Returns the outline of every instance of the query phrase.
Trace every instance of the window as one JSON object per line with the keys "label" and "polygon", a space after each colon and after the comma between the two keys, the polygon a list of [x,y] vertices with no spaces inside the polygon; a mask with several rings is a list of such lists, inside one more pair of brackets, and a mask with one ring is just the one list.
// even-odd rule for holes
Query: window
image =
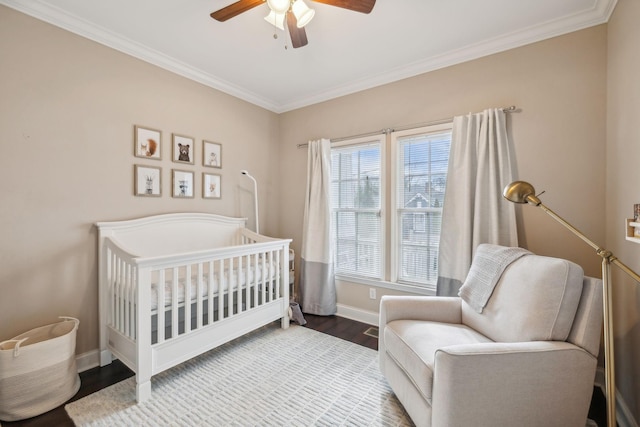
{"label": "window", "polygon": [[[349,140],[332,146],[332,219],[336,274],[356,279],[373,280],[400,288],[411,286],[435,290],[441,221],[451,139],[451,125],[447,124],[392,133],[375,138]],[[386,164],[385,153],[387,146],[391,156]],[[385,207],[390,213],[389,221],[385,221]]]}
{"label": "window", "polygon": [[331,161],[331,186],[332,220],[335,254],[335,270],[337,274],[349,274],[376,279],[382,279],[383,267],[382,252],[382,223],[381,216],[382,138],[345,146],[332,148]]}
{"label": "window", "polygon": [[446,183],[451,134],[450,129],[435,128],[393,133],[391,139],[391,144],[395,153],[395,160],[392,165],[395,184],[393,222],[393,245],[395,281],[419,286],[434,286],[437,279],[438,254],[444,193]]}

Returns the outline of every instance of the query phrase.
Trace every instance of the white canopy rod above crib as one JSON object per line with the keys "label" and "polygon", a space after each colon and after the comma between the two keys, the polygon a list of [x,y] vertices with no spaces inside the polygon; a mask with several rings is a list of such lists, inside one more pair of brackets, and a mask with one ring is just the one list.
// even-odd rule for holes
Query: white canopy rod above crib
{"label": "white canopy rod above crib", "polygon": [[[447,118],[424,123],[411,125],[395,128],[388,128],[371,132],[355,135],[344,137],[334,138],[330,139],[331,143],[339,142],[350,139],[365,137],[383,134],[387,134],[398,131],[402,131],[407,130],[429,126],[442,124],[450,122],[454,119],[452,118]],[[508,113],[518,112],[519,111],[515,105],[510,106],[501,108],[503,112]],[[297,144],[297,148],[307,147],[309,143],[301,143]]]}

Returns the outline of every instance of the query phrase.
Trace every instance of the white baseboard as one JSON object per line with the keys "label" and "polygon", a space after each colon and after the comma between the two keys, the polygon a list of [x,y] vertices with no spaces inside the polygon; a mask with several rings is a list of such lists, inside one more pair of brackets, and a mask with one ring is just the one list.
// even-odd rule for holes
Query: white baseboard
{"label": "white baseboard", "polygon": [[354,307],[341,304],[337,304],[337,316],[338,316],[354,320],[374,326],[378,326],[379,313],[360,309]]}
{"label": "white baseboard", "polygon": [[100,362],[99,356],[100,352],[96,349],[97,350],[90,351],[76,356],[76,362],[77,368],[79,373],[91,369],[100,365],[99,360]]}

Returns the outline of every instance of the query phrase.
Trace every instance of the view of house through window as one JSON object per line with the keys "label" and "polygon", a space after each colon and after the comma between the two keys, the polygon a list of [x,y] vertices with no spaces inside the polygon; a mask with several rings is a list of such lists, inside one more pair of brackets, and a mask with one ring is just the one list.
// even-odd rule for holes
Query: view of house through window
{"label": "view of house through window", "polygon": [[[435,289],[441,221],[451,139],[451,124],[396,132],[363,140],[344,141],[332,147],[332,166],[331,175],[333,240],[335,247],[335,271],[337,275],[350,276]],[[386,146],[390,152],[389,170],[385,171]],[[391,208],[389,222],[383,221],[386,206]],[[391,271],[385,271],[384,265],[391,265]]]}
{"label": "view of house through window", "polygon": [[437,276],[438,250],[441,226],[442,211],[447,173],[451,134],[450,128],[444,131],[421,129],[419,133],[411,132],[392,135],[392,149],[396,150],[397,161],[392,167],[395,178],[395,207],[394,218],[395,234],[396,256],[395,271],[398,282],[420,285],[436,284]]}

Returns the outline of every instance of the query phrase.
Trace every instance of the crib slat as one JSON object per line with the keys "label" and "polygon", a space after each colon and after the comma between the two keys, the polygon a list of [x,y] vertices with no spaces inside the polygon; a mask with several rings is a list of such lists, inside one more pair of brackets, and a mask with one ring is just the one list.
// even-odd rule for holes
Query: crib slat
{"label": "crib slat", "polygon": [[227,273],[228,277],[227,298],[227,305],[228,309],[227,318],[233,317],[233,306],[234,308],[233,299],[233,293],[235,286],[236,278],[233,272],[233,257],[231,257],[227,259],[228,261],[228,269]]}
{"label": "crib slat", "polygon": [[157,295],[157,300],[156,304],[157,308],[157,344],[161,343],[165,341],[165,281],[166,283],[165,274],[165,269],[161,268],[158,272]]}
{"label": "crib slat", "polygon": [[118,321],[117,327],[119,332],[125,333],[124,326],[124,302],[122,296],[123,291],[125,274],[124,269],[124,261],[119,258],[118,261],[118,284],[117,288],[118,308],[117,317]]}
{"label": "crib slat", "polygon": [[125,304],[126,308],[125,315],[125,334],[130,337],[135,337],[135,330],[133,326],[135,319],[135,307],[134,300],[135,288],[134,284],[136,271],[135,267],[127,262],[126,264],[127,274],[125,298]]}
{"label": "crib slat", "polygon": [[218,320],[224,319],[224,291],[226,284],[226,278],[224,274],[224,260],[220,258],[218,265]]}
{"label": "crib slat", "polygon": [[251,265],[249,255],[243,255],[245,267],[243,270],[243,272],[245,279],[242,295],[242,306],[245,311],[250,309],[250,297],[249,299],[251,273],[250,269]]}
{"label": "crib slat", "polygon": [[124,331],[127,336],[132,336],[131,325],[131,312],[132,308],[131,297],[131,291],[133,287],[131,283],[132,281],[132,270],[131,265],[127,263],[125,266],[125,274],[124,291],[122,296],[124,303],[125,310],[124,311]]}
{"label": "crib slat", "polygon": [[[273,275],[272,273],[270,279],[267,283],[267,301],[271,303],[273,296]],[[269,251],[268,258],[269,256],[269,262],[268,264],[270,269],[273,270],[274,264],[274,260],[273,251]]]}
{"label": "crib slat", "polygon": [[214,265],[213,261],[208,261],[208,291],[207,295],[208,311],[208,320],[207,324],[210,325],[212,324],[214,319],[213,314],[214,308],[213,304],[214,304],[213,292],[214,280]]}
{"label": "crib slat", "polygon": [[110,253],[109,263],[109,274],[108,278],[109,284],[109,311],[108,309],[109,314],[108,325],[114,327],[115,323],[115,317],[116,301],[115,297],[116,275],[115,262],[116,264],[116,257],[114,253]]}
{"label": "crib slat", "polygon": [[172,329],[172,333],[171,338],[175,338],[178,336],[179,326],[179,318],[178,293],[178,268],[176,267],[172,269],[172,280],[171,284],[172,290],[171,302],[172,312],[172,323],[171,325]]}
{"label": "crib slat", "polygon": [[107,258],[106,266],[107,288],[107,293],[108,297],[106,311],[107,311],[106,320],[106,325],[112,325],[113,317],[112,311],[113,309],[113,258],[114,256],[110,248],[106,247],[106,260]]}
{"label": "crib slat", "polygon": [[243,279],[245,275],[243,265],[243,256],[237,256],[238,262],[237,278],[238,276],[237,291],[236,304],[237,308],[236,313],[242,313],[242,299]]}
{"label": "crib slat", "polygon": [[119,318],[119,313],[120,303],[119,298],[120,276],[120,259],[114,255],[114,313],[113,326],[118,332],[120,327]]}
{"label": "crib slat", "polygon": [[196,313],[197,319],[196,324],[197,329],[202,328],[203,324],[203,297],[202,293],[203,281],[203,264],[198,262],[197,271],[198,269],[197,280],[197,295],[196,302],[197,300],[196,309]]}
{"label": "crib slat", "polygon": [[282,279],[280,276],[280,251],[276,251],[276,261],[275,265],[272,266],[276,275],[276,299],[280,299],[280,288]]}
{"label": "crib slat", "polygon": [[245,283],[243,291],[243,298],[242,296],[243,303],[243,310],[246,311],[251,308],[250,303],[251,305],[250,296],[250,292],[252,284],[252,274],[251,267],[252,267],[250,255],[246,254],[247,255],[243,255],[245,266],[244,271],[245,279]]}
{"label": "crib slat", "polygon": [[258,272],[260,271],[259,268],[259,258],[258,253],[254,253],[254,260],[253,264],[254,270],[253,292],[252,303],[252,307],[256,307],[258,304],[258,297],[259,279]]}
{"label": "crib slat", "polygon": [[245,267],[243,273],[245,283],[242,296],[243,306],[243,310],[247,311],[251,309],[251,290],[253,285],[252,276],[253,273],[252,270],[253,265],[252,264],[250,254],[245,254],[247,255],[243,255]]}
{"label": "crib slat", "polygon": [[116,257],[115,259],[114,294],[115,301],[114,320],[114,326],[116,330],[120,331],[120,303],[121,271],[121,262],[120,258]]}
{"label": "crib slat", "polygon": [[127,321],[127,298],[129,278],[129,270],[128,265],[123,259],[122,264],[122,279],[120,296],[121,306],[121,330],[126,336],[129,332]]}
{"label": "crib slat", "polygon": [[114,253],[112,261],[112,292],[111,296],[112,304],[112,319],[111,326],[117,330],[117,323],[118,317],[117,313],[118,305],[117,295],[118,277],[118,258]]}
{"label": "crib slat", "polygon": [[132,280],[133,280],[131,288],[132,302],[133,305],[132,310],[131,333],[130,336],[135,340],[137,340],[137,326],[138,318],[137,314],[138,306],[137,292],[138,282],[137,280],[138,276],[138,270],[137,266],[133,266],[132,271]]}
{"label": "crib slat", "polygon": [[[266,301],[266,295],[267,281],[264,274],[263,275],[261,290],[262,293],[261,298],[261,304],[264,304]],[[262,271],[265,272],[267,267],[266,268],[267,252],[263,252],[262,257]]]}
{"label": "crib slat", "polygon": [[136,277],[137,271],[136,267],[128,263],[127,262],[127,267],[129,271],[127,283],[127,311],[128,317],[125,321],[127,325],[127,335],[136,340],[135,318],[136,320],[135,314],[136,306],[134,302],[135,298],[136,290]]}
{"label": "crib slat", "polygon": [[191,331],[191,306],[192,294],[191,290],[192,280],[192,270],[190,264],[186,266],[185,290],[184,305],[184,319],[183,317],[184,325],[184,333],[187,333]]}

